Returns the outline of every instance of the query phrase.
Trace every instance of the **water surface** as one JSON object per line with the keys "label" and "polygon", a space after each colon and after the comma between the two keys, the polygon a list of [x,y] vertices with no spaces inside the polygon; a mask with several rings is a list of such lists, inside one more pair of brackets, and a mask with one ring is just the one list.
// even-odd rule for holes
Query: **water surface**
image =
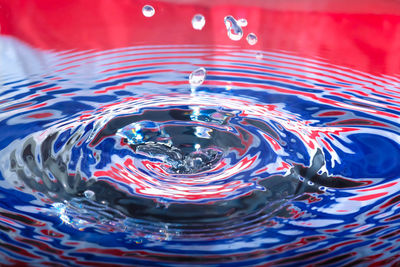
{"label": "water surface", "polygon": [[[395,77],[374,75],[319,60],[302,58],[286,52],[250,50],[232,46],[173,45],[167,46],[136,46],[100,51],[71,51],[57,52],[37,50],[5,36],[3,41],[24,52],[28,66],[14,65],[2,70],[0,154],[1,187],[0,216],[1,241],[0,251],[3,264],[27,262],[40,265],[51,262],[73,266],[115,263],[122,264],[175,266],[179,264],[232,265],[348,265],[372,263],[395,264],[399,251],[399,207],[400,115],[399,80]],[[190,73],[204,67],[204,81],[189,84]],[[7,59],[11,55],[3,52],[0,57]]]}

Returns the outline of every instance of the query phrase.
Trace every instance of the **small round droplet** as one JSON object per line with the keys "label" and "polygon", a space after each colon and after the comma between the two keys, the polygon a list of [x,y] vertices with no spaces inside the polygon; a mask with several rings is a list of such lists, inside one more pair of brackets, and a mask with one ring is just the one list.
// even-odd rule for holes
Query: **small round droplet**
{"label": "small round droplet", "polygon": [[189,82],[191,85],[196,87],[200,85],[204,82],[206,75],[206,69],[201,67],[195,70],[190,74],[189,78]]}
{"label": "small round droplet", "polygon": [[244,27],[246,27],[248,24],[247,20],[243,18],[242,18],[237,21],[239,26]]}
{"label": "small round droplet", "polygon": [[206,22],[204,16],[200,14],[196,14],[196,16],[195,14],[192,20],[192,25],[194,29],[198,30],[202,30],[202,29],[204,26]]}
{"label": "small round droplet", "polygon": [[152,17],[155,13],[155,11],[153,7],[149,5],[146,5],[142,8],[142,12],[145,17]]}
{"label": "small round droplet", "polygon": [[256,59],[261,60],[263,58],[263,54],[259,52],[256,54]]}
{"label": "small round droplet", "polygon": [[256,35],[254,33],[250,33],[246,36],[248,37],[246,38],[248,42],[250,45],[254,45],[256,44],[258,40]]}
{"label": "small round droplet", "polygon": [[95,194],[94,192],[90,190],[86,190],[85,192],[84,190],[84,196],[89,199],[93,198]]}
{"label": "small round droplet", "polygon": [[224,20],[227,31],[228,36],[231,40],[236,41],[240,40],[243,36],[243,32],[241,27],[239,25],[235,18],[229,15],[224,18]]}

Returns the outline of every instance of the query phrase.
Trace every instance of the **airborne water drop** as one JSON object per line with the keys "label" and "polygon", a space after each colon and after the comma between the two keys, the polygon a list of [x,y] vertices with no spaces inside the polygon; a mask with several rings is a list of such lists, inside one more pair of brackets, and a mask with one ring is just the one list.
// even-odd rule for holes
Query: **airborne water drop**
{"label": "airborne water drop", "polygon": [[248,37],[246,38],[248,43],[251,45],[255,45],[256,44],[258,40],[256,35],[254,33],[250,33],[246,36]]}
{"label": "airborne water drop", "polygon": [[229,38],[234,41],[238,41],[239,40],[243,37],[243,33],[242,29],[238,23],[235,19],[235,18],[229,15],[224,18],[225,25],[227,29],[227,33]]}
{"label": "airborne water drop", "polygon": [[237,21],[238,25],[242,27],[246,27],[248,24],[247,20],[244,18],[242,18]]}
{"label": "airborne water drop", "polygon": [[142,8],[142,12],[145,17],[152,17],[155,13],[155,11],[153,7],[149,5],[146,5]]}
{"label": "airborne water drop", "polygon": [[192,25],[194,29],[198,30],[202,30],[202,29],[204,26],[206,21],[205,20],[204,16],[200,14],[196,14],[196,16],[195,14],[192,20]]}
{"label": "airborne water drop", "polygon": [[192,86],[196,87],[200,85],[204,82],[206,75],[206,69],[201,67],[195,70],[190,74],[189,78],[189,82]]}

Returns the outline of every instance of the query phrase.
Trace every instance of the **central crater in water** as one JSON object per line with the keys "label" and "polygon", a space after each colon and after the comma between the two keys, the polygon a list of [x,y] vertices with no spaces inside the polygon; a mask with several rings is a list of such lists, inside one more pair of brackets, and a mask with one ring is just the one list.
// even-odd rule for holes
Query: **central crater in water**
{"label": "central crater in water", "polygon": [[[116,135],[122,137],[122,143],[129,145],[138,156],[135,161],[140,161],[143,156],[158,161],[162,169],[170,174],[196,174],[211,170],[217,166],[220,162],[224,155],[236,149],[236,151],[246,149],[245,141],[240,139],[235,133],[245,131],[229,124],[229,120],[234,114],[213,109],[202,109],[199,107],[192,107],[188,110],[182,109],[156,110],[147,110],[143,114],[114,119],[108,124],[112,123],[114,127],[118,128]],[[107,128],[107,131],[116,131]],[[131,124],[125,125],[128,121]]]}
{"label": "central crater in water", "polygon": [[10,167],[3,169],[4,176],[19,189],[29,192],[46,202],[54,203],[68,223],[80,227],[95,219],[95,224],[120,225],[125,229],[152,233],[167,223],[169,228],[167,235],[183,238],[203,237],[218,235],[225,231],[230,235],[235,234],[237,229],[252,229],[272,216],[290,217],[293,212],[288,209],[288,202],[295,200],[305,200],[315,194],[322,194],[326,187],[350,187],[358,184],[339,177],[328,177],[325,171],[325,156],[315,137],[314,129],[276,105],[258,105],[242,99],[231,98],[224,101],[218,98],[205,96],[201,97],[181,96],[173,98],[154,96],[150,98],[130,99],[102,107],[90,114],[56,124],[45,131],[35,133],[22,140],[17,140],[8,146]]}

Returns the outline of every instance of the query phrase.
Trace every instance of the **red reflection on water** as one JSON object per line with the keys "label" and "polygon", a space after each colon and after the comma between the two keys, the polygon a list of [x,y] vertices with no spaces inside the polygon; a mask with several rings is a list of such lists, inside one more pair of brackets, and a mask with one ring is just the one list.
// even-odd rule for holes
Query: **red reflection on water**
{"label": "red reflection on water", "polygon": [[[250,158],[245,157],[234,166],[227,169],[221,174],[214,177],[205,177],[201,180],[197,179],[181,177],[179,182],[172,183],[161,176],[168,175],[157,163],[153,163],[149,161],[144,161],[144,167],[153,172],[159,171],[159,177],[156,178],[145,174],[139,170],[131,159],[127,159],[124,163],[124,165],[116,164],[106,171],[95,171],[94,176],[99,178],[106,177],[113,179],[115,181],[131,186],[138,195],[150,197],[161,197],[169,199],[184,201],[213,201],[216,199],[222,199],[228,197],[243,188],[251,186],[253,184],[240,181],[227,181],[232,175],[250,167],[256,159],[256,157]],[[215,179],[228,182],[216,185],[209,185],[208,183]],[[222,168],[219,165],[213,170]]]}
{"label": "red reflection on water", "polygon": [[47,112],[42,112],[44,113],[40,113],[29,115],[28,118],[34,118],[38,119],[50,117],[54,115],[53,113]]}
{"label": "red reflection on water", "polygon": [[379,193],[373,194],[361,196],[350,198],[349,199],[349,200],[360,201],[365,201],[379,198],[388,194],[388,192],[383,192]]}

